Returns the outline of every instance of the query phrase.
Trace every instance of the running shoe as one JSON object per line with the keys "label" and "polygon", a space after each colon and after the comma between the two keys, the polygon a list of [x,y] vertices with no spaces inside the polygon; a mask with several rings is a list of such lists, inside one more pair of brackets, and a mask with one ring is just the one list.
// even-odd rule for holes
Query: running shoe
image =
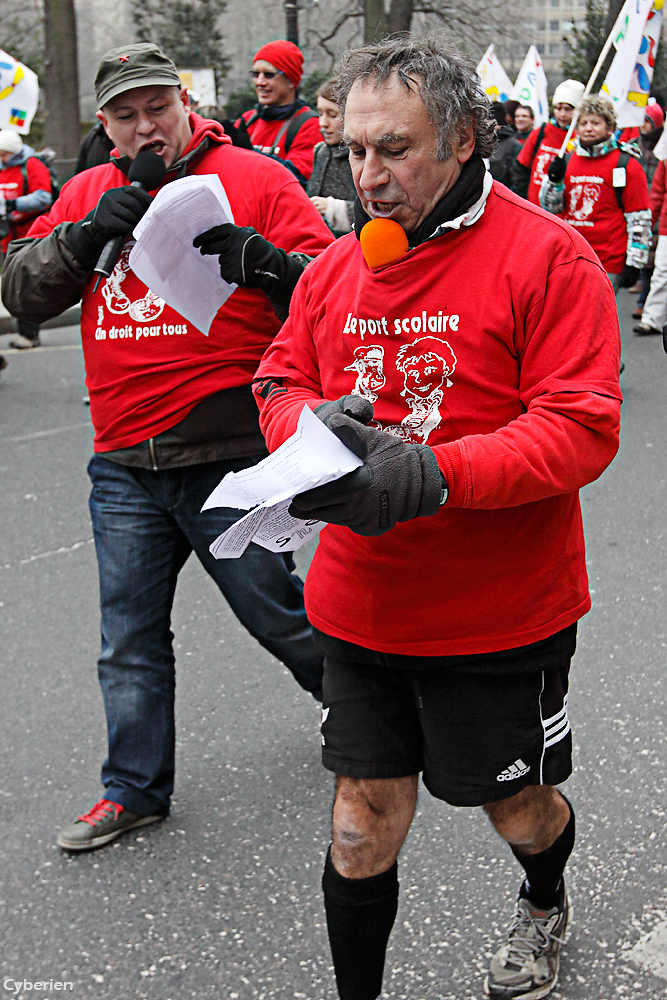
{"label": "running shoe", "polygon": [[493,958],[484,986],[484,995],[494,1000],[538,1000],[547,996],[557,983],[561,947],[565,943],[570,914],[570,904],[563,885],[561,904],[547,910],[541,910],[524,898],[518,899],[506,941]]}

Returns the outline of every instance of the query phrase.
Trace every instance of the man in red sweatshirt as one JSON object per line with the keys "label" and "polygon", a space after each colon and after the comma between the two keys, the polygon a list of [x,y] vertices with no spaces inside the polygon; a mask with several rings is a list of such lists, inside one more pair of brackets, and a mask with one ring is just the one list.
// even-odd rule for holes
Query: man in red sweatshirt
{"label": "man in red sweatshirt", "polygon": [[261,47],[254,55],[251,73],[258,100],[256,107],[243,113],[236,125],[247,130],[255,150],[284,161],[303,185],[312,175],[314,148],[320,140],[319,117],[299,96],[298,91],[303,69],[303,53],[293,42],[276,40]]}
{"label": "man in red sweatshirt", "polygon": [[[208,546],[234,521],[238,513],[224,508],[200,513],[203,502],[225,474],[251,466],[266,454],[250,383],[259,360],[281,325],[277,314],[306,263],[334,239],[294,177],[282,165],[233,146],[220,125],[192,113],[174,65],[154,44],[142,43],[112,50],[104,56],[96,78],[98,115],[115,146],[109,161],[68,180],[51,212],[35,222],[28,237],[11,243],[2,283],[2,298],[13,313],[43,320],[82,299],[81,331],[95,440],[89,471],[92,483],[90,506],[100,577],[102,649],[98,667],[107,717],[110,751],[101,771],[105,797],[58,836],[58,845],[71,851],[100,847],[130,829],[154,822],[168,814],[174,779],[174,660],[170,616],[178,574],[193,550],[241,622],[262,645],[287,665],[302,686],[320,699],[322,663],[304,612],[301,581],[293,574],[293,561],[253,545],[239,561],[215,561]],[[218,174],[239,228],[257,230],[244,257],[245,286],[236,290],[217,313],[207,338],[143,284],[130,268],[128,238],[111,275],[97,287],[93,270],[109,238],[129,236],[153,199],[142,187],[127,186],[127,170],[137,155],[150,149],[165,162],[167,182],[186,175]]]}
{"label": "man in red sweatshirt", "polygon": [[[324,765],[337,775],[332,838],[321,884],[340,1000],[376,1000],[382,989],[384,957],[398,902],[397,858],[415,812],[419,773],[431,794],[456,806],[481,806],[525,872],[510,929],[488,972],[484,991],[497,1000],[545,997],[554,986],[570,908],[562,875],[574,842],[574,810],[556,786],[571,774],[571,736],[567,710],[568,673],[579,618],[590,609],[578,489],[601,475],[619,447],[619,329],[611,287],[594,252],[578,232],[492,181],[483,164],[492,147],[493,128],[474,67],[436,38],[404,37],[346,53],[338,76],[356,191],[356,232],[342,237],[307,268],[292,297],[289,319],[261,362],[256,381],[263,430],[272,451],[292,433],[305,404],[363,461],[361,468],[337,481],[295,497],[292,513],[326,521],[306,584],[306,607],[325,655],[322,737]],[[383,264],[364,253],[364,227],[392,227],[408,246]],[[361,347],[374,354],[372,394],[359,376]]]}

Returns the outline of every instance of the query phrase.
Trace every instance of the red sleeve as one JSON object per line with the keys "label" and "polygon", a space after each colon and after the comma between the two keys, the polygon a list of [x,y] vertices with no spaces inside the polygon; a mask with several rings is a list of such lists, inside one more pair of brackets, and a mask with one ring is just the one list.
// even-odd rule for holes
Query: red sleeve
{"label": "red sleeve", "polygon": [[626,167],[626,186],[623,196],[624,212],[635,212],[649,209],[650,201],[647,178],[643,168],[637,159],[631,157]]}
{"label": "red sleeve", "polygon": [[665,162],[660,160],[655,171],[650,191],[650,204],[652,215],[653,227],[656,223],[661,215],[665,198]]}
{"label": "red sleeve", "polygon": [[51,176],[48,167],[40,160],[36,157],[30,156],[26,163],[26,168],[28,180],[28,191],[25,193],[31,193],[37,190],[44,190],[51,193],[52,189],[52,185]]}
{"label": "red sleeve", "polygon": [[[270,173],[279,173],[279,183],[269,184],[267,195],[258,206],[255,226],[262,235],[276,246],[288,252],[300,252],[312,257],[316,256],[335,240],[319,212],[315,209],[300,183],[283,165],[270,161],[265,161],[263,173],[268,178]],[[272,170],[266,169],[270,163]]]}
{"label": "red sleeve", "polygon": [[[290,303],[290,314],[279,335],[266,352],[257,372],[255,387],[255,392],[260,412],[260,425],[270,452],[274,451],[296,431],[298,419],[305,403],[314,408],[324,401],[320,379],[318,357],[312,335],[312,322],[317,313],[314,301],[310,303],[309,286],[309,274],[307,269],[298,283]],[[262,386],[261,379],[278,379],[284,391],[270,391],[268,386]]]}
{"label": "red sleeve", "polygon": [[517,156],[517,162],[523,166],[529,168],[533,161],[536,150],[536,144],[539,132],[539,128],[533,130],[525,141],[520,152]]}
{"label": "red sleeve", "polygon": [[552,268],[543,299],[532,308],[525,321],[526,337],[521,356],[521,398],[527,412],[491,434],[465,436],[453,442],[435,446],[433,450],[450,489],[448,506],[487,509],[509,507],[576,490],[598,478],[618,450],[621,394],[619,386],[620,338],[614,294],[602,268],[589,261],[576,259]]}

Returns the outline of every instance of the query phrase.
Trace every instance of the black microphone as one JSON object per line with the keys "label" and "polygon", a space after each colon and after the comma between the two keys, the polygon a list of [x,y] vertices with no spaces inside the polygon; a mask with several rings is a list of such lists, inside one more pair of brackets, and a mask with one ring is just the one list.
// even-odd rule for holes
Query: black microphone
{"label": "black microphone", "polygon": [[[148,192],[156,188],[162,183],[166,170],[165,162],[158,154],[151,150],[142,150],[131,163],[128,173],[128,177],[133,187],[138,187]],[[121,234],[108,240],[93,271],[99,275],[93,290],[96,291],[102,276],[109,277],[114,269],[128,235]]]}

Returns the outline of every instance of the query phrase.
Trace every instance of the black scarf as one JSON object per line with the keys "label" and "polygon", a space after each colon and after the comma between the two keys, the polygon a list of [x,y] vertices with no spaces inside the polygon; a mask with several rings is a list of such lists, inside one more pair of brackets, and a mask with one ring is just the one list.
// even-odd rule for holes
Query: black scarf
{"label": "black scarf", "polygon": [[259,117],[266,121],[273,121],[286,120],[302,108],[306,107],[305,101],[298,97],[294,102],[288,105],[280,106],[268,106],[258,103],[255,109]]}
{"label": "black scarf", "polygon": [[[432,212],[416,230],[408,236],[409,247],[412,248],[428,240],[441,225],[462,215],[482,197],[485,168],[482,158],[475,154],[464,165],[458,179],[452,187],[437,204]],[[354,204],[355,217],[355,231],[358,239],[361,229],[371,219],[364,210],[358,197]]]}

